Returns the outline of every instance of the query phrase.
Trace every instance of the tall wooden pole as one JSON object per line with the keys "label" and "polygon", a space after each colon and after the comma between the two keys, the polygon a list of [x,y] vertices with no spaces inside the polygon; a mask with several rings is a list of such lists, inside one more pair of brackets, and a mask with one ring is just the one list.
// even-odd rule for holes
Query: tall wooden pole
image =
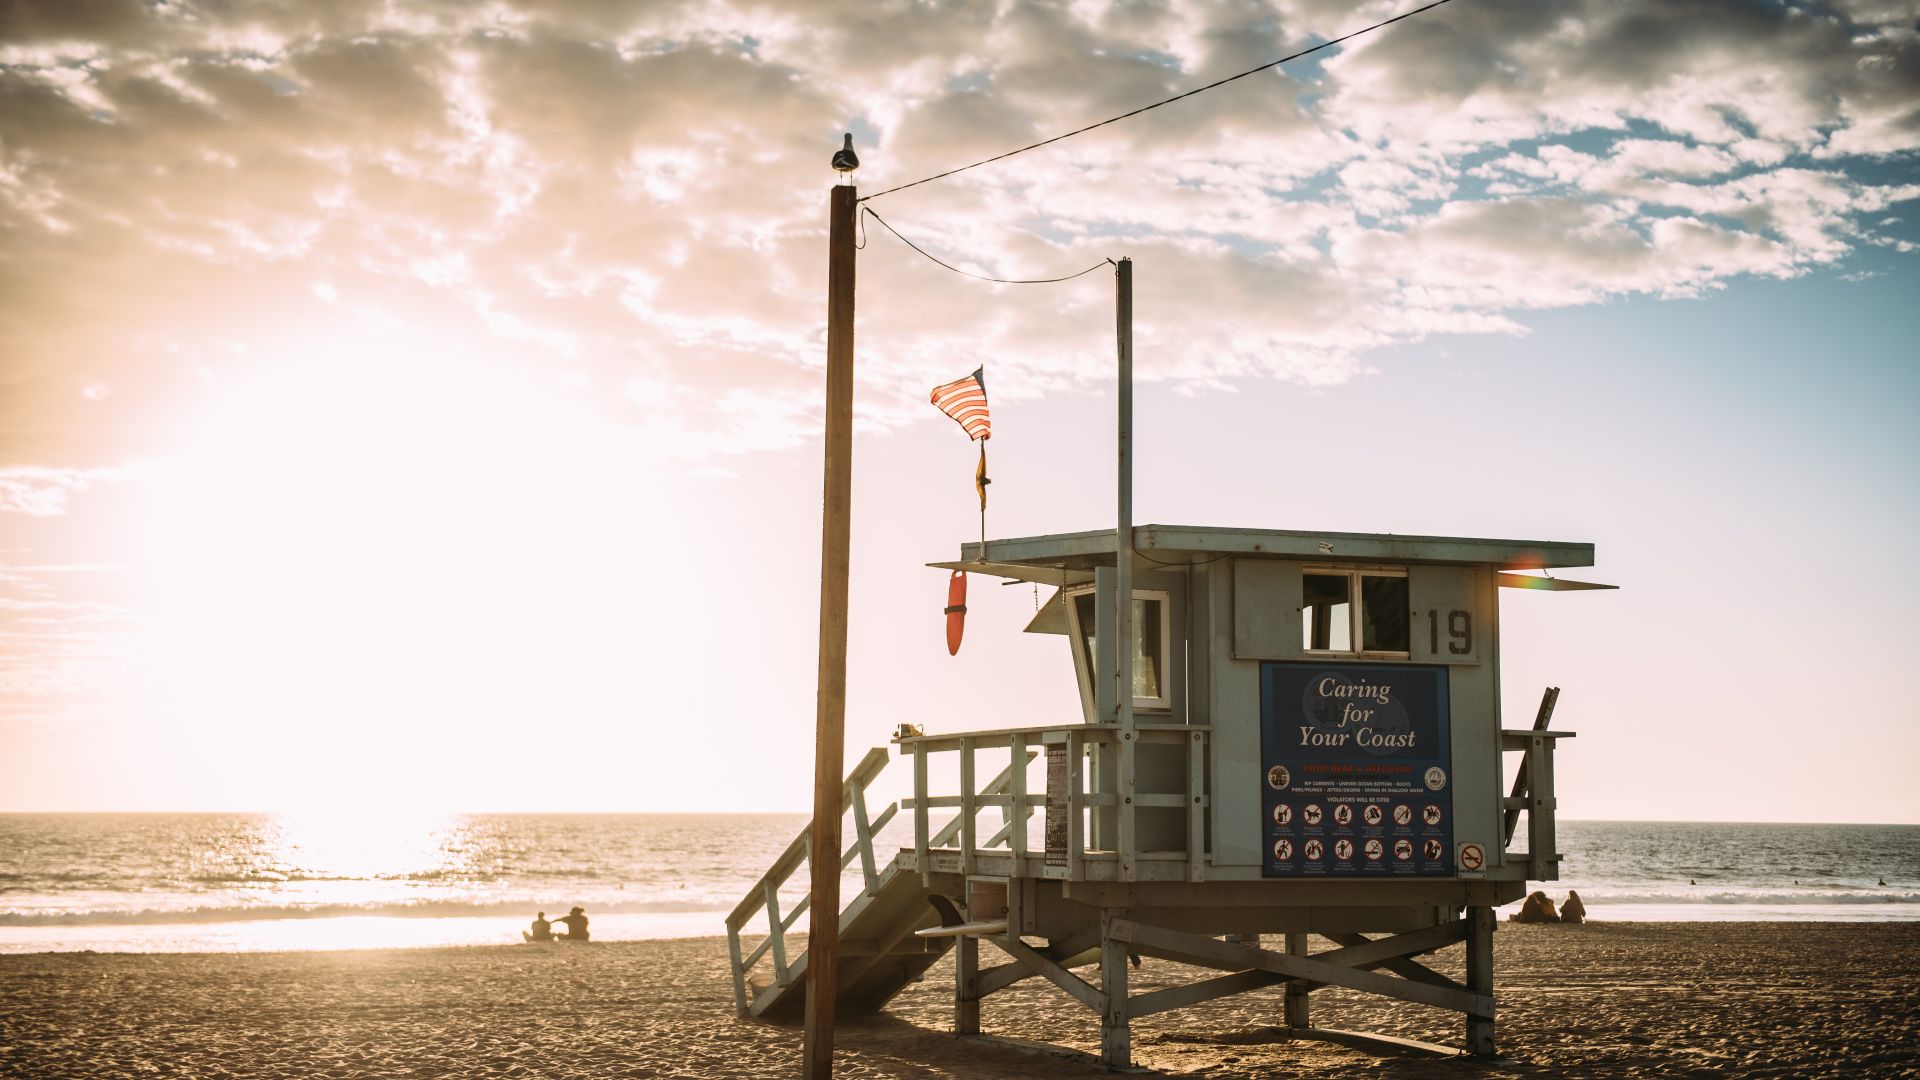
{"label": "tall wooden pole", "polygon": [[1133,342],[1132,337],[1132,267],[1130,258],[1121,258],[1116,265],[1116,328],[1118,371],[1117,458],[1118,520],[1116,538],[1115,705],[1120,734],[1117,780],[1122,803],[1117,808],[1121,881],[1134,881],[1138,842],[1135,807],[1131,800],[1135,790],[1136,754],[1133,682],[1132,554],[1133,540],[1132,507]]}
{"label": "tall wooden pole", "polygon": [[811,873],[804,1056],[807,1080],[831,1078],[839,944],[839,898],[850,548],[851,438],[853,396],[856,188],[849,184],[832,187],[830,217],[825,447],[814,799],[810,854]]}

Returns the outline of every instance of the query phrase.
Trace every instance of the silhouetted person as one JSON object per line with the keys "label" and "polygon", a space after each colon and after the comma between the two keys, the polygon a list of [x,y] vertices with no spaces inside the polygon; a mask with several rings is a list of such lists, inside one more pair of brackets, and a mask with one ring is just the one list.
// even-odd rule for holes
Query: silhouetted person
{"label": "silhouetted person", "polygon": [[1584,922],[1585,909],[1584,904],[1578,896],[1577,891],[1570,890],[1566,900],[1560,907],[1560,918],[1563,923],[1574,924],[1580,924]]}
{"label": "silhouetted person", "polygon": [[1526,898],[1520,911],[1510,916],[1510,921],[1521,923],[1551,923],[1561,921],[1552,901],[1543,891],[1535,891]]}
{"label": "silhouetted person", "polygon": [[530,931],[522,933],[527,942],[545,942],[554,940],[551,929],[551,923],[546,919],[543,911],[537,913],[536,919],[532,922]]}
{"label": "silhouetted person", "polygon": [[555,940],[582,943],[589,941],[588,920],[583,908],[577,906],[572,908],[568,915],[556,920],[567,927],[568,932]]}

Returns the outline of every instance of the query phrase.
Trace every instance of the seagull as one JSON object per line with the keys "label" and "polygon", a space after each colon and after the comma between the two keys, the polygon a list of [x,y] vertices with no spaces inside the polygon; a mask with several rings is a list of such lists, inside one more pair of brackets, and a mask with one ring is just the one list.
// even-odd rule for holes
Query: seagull
{"label": "seagull", "polygon": [[842,173],[850,173],[859,167],[859,160],[853,148],[851,133],[845,133],[844,138],[844,143],[842,148],[834,154],[831,163],[833,169]]}

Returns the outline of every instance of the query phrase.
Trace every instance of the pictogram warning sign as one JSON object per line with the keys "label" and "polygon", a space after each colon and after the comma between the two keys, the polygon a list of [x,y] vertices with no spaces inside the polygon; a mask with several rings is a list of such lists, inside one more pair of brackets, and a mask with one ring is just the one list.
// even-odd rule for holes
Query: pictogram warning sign
{"label": "pictogram warning sign", "polygon": [[1484,870],[1486,862],[1485,850],[1480,843],[1467,842],[1460,845],[1457,856],[1459,869],[1462,874],[1478,873]]}
{"label": "pictogram warning sign", "polygon": [[[1449,669],[1445,666],[1314,661],[1267,661],[1260,664],[1261,784],[1262,832],[1268,846],[1262,872],[1265,877],[1325,876],[1348,877],[1450,876],[1455,873]],[[1291,860],[1274,854],[1281,839],[1291,841]],[[1404,846],[1409,857],[1386,857]]]}

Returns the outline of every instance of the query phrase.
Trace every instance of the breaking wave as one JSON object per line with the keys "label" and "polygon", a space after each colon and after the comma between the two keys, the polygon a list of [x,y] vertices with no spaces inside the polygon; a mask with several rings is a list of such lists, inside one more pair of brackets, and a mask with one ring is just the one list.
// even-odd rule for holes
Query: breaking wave
{"label": "breaking wave", "polygon": [[[557,908],[560,902],[521,899],[480,902],[433,900],[344,904],[214,906],[179,909],[56,911],[0,911],[0,926],[62,926],[193,924],[246,922],[286,919],[316,919],[350,917],[451,918],[472,917],[527,916],[538,907]],[[681,914],[710,912],[722,915],[728,909],[709,903],[681,901],[613,901],[588,904],[590,914]]]}

